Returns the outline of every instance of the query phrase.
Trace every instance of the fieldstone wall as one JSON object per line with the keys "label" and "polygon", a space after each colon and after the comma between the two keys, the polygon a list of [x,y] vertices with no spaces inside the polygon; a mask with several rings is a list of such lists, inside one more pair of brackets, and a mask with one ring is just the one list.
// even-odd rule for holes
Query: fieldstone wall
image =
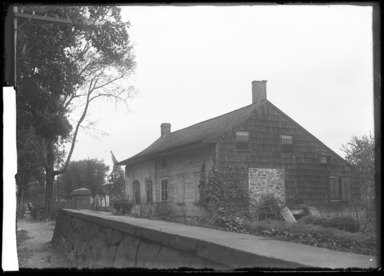
{"label": "fieldstone wall", "polygon": [[[67,257],[72,267],[96,269],[99,268],[156,268],[161,269],[185,267],[202,268],[229,269],[226,265],[201,257],[192,250],[188,250],[188,245],[184,245],[185,250],[178,248],[177,249],[165,244],[175,242],[174,236],[165,237],[165,233],[146,233],[144,229],[112,220],[107,220],[72,212],[68,210],[61,210],[56,221],[55,229],[52,241],[55,247]],[[152,240],[145,237],[151,236]],[[153,242],[156,238],[159,242]]]}
{"label": "fieldstone wall", "polygon": [[284,183],[285,175],[284,169],[255,168],[249,168],[248,177],[249,175],[249,190],[251,202],[255,207],[259,203],[262,196],[266,194],[273,194],[276,198],[282,202],[285,202],[285,187]]}

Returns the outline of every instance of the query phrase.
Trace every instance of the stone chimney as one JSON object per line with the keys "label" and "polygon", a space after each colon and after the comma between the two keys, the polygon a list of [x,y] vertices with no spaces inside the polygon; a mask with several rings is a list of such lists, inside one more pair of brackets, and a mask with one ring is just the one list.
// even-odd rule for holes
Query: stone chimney
{"label": "stone chimney", "polygon": [[252,103],[254,104],[262,100],[266,100],[267,98],[266,83],[267,81],[265,80],[261,80],[263,81],[252,81]]}
{"label": "stone chimney", "polygon": [[167,134],[171,133],[171,124],[169,123],[162,123],[161,126],[161,136],[163,136]]}

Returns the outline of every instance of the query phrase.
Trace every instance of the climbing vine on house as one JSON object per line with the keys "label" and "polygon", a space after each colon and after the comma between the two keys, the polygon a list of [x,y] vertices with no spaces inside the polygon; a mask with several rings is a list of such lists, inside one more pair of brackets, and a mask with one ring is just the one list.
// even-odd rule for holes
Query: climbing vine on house
{"label": "climbing vine on house", "polygon": [[214,216],[230,215],[240,210],[246,210],[249,203],[249,198],[247,176],[247,168],[244,166],[233,166],[220,173],[215,166],[207,173],[205,163],[203,163],[201,169],[201,173],[199,189],[200,195],[199,205],[210,214]]}

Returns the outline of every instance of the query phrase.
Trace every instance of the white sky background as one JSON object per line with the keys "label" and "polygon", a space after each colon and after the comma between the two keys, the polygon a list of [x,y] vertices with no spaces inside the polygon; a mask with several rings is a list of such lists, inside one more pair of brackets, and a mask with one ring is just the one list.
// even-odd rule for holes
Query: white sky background
{"label": "white sky background", "polygon": [[256,80],[267,80],[267,98],[280,109],[340,155],[345,156],[339,148],[350,140],[351,136],[373,133],[372,10],[370,6],[324,6],[127,6],[122,9],[123,18],[131,22],[129,32],[136,56],[137,68],[132,80],[140,94],[129,102],[130,112],[122,106],[116,109],[113,104],[98,103],[91,108],[90,118],[98,120],[97,127],[109,135],[98,138],[82,133],[78,137],[72,160],[91,158],[103,159],[111,167],[110,149],[119,161],[130,157],[147,147],[160,136],[160,123],[167,122],[171,124],[174,131],[251,104],[251,81]]}

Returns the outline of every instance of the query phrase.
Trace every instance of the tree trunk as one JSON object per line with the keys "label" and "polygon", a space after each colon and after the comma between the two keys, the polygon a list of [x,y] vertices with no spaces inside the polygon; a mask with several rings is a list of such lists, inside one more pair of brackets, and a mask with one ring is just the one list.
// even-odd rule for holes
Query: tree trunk
{"label": "tree trunk", "polygon": [[45,204],[46,218],[50,220],[54,219],[54,204],[53,185],[55,176],[54,165],[55,160],[54,151],[54,141],[50,139],[46,139],[46,166],[45,170],[46,174],[46,191]]}
{"label": "tree trunk", "polygon": [[22,173],[24,174],[19,174],[16,176],[17,192],[17,209],[16,211],[17,217],[21,218],[24,217],[25,211],[24,204],[25,206],[25,191],[27,186],[27,182],[29,174]]}
{"label": "tree trunk", "polygon": [[17,199],[17,217],[20,218],[24,217],[24,207],[23,209],[24,203],[24,195],[23,190],[20,189],[18,192]]}
{"label": "tree trunk", "polygon": [[52,219],[54,214],[53,205],[54,207],[53,200],[53,187],[54,177],[53,170],[49,170],[47,171],[46,172],[46,193],[45,204],[46,214],[46,218],[51,219]]}

